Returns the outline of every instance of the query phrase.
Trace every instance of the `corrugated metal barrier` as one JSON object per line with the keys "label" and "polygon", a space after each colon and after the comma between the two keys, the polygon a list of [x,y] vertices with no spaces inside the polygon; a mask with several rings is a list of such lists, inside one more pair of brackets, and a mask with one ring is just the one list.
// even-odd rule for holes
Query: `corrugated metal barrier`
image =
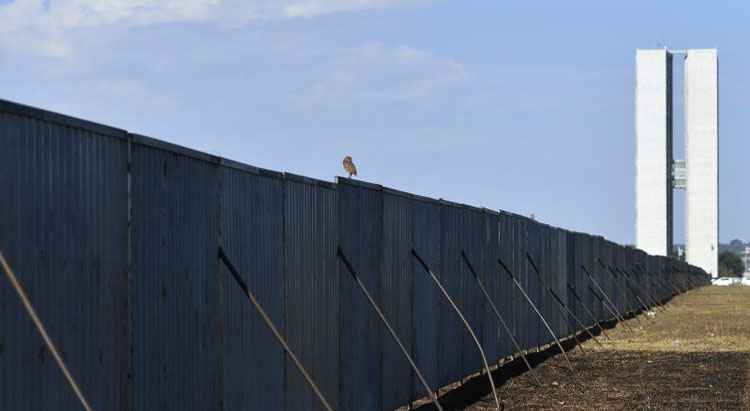
{"label": "corrugated metal barrier", "polygon": [[[0,208],[0,249],[13,267],[51,336],[94,410],[324,410],[323,406],[219,260],[217,250],[222,248],[330,405],[337,410],[391,410],[428,394],[406,358],[336,254],[339,247],[433,391],[484,368],[475,341],[411,253],[414,249],[434,272],[468,322],[491,364],[519,354],[478,284],[482,284],[524,351],[554,343],[552,336],[500,266],[505,263],[559,338],[582,332],[573,315],[589,328],[620,315],[636,315],[643,307],[709,282],[703,271],[684,263],[615,244],[603,238],[549,226],[514,214],[417,196],[377,185],[344,179],[332,183],[253,167],[120,130],[0,100],[0,190],[5,200]],[[70,390],[11,288],[0,285],[0,409],[81,409],[74,393]],[[562,312],[553,292],[572,315]]]}

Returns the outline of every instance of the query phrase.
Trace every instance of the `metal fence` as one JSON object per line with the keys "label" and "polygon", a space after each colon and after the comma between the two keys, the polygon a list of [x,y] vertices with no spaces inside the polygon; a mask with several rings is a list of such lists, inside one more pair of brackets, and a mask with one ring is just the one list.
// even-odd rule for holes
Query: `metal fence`
{"label": "metal fence", "polygon": [[[340,260],[337,250],[345,255],[433,391],[482,369],[481,357],[472,338],[415,256],[423,258],[462,312],[491,364],[518,352],[479,286],[480,282],[524,350],[552,343],[554,339],[500,265],[504,262],[560,338],[582,332],[574,316],[587,326],[643,309],[638,299],[666,300],[674,294],[709,282],[704,272],[686,264],[615,244],[603,238],[548,226],[514,214],[436,200],[347,179],[332,183],[259,169],[120,130],[0,100],[0,194],[0,248],[18,274],[40,316],[95,410],[212,409],[319,410],[324,408],[216,255],[221,246],[333,408],[339,410],[390,410],[428,394],[399,347]],[[0,285],[0,409],[79,409],[79,404],[55,366],[12,289]],[[571,311],[562,314],[552,293]]]}

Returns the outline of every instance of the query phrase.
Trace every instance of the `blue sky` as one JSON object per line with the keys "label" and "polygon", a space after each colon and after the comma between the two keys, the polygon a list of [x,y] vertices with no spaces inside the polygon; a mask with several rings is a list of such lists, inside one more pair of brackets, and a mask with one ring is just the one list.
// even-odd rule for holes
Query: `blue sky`
{"label": "blue sky", "polygon": [[[474,205],[536,215],[541,221],[576,230],[597,233],[624,244],[634,242],[634,57],[636,48],[718,48],[720,61],[721,239],[750,238],[750,221],[741,214],[750,200],[750,191],[744,189],[745,161],[750,145],[744,134],[750,120],[744,113],[750,96],[750,58],[745,50],[750,33],[750,4],[744,1],[682,2],[631,1],[625,2],[579,1],[575,2],[380,0],[0,0],[0,97],[98,121],[258,166],[330,180],[341,173],[341,158],[352,155],[363,179],[408,191]],[[681,242],[684,213],[677,209],[676,240]]]}

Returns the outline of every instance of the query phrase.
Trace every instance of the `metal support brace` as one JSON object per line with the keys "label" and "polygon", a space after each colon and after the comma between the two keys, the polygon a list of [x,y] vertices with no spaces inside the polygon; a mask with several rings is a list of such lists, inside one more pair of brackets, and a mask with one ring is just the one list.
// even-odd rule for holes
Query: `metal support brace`
{"label": "metal support brace", "polygon": [[592,284],[588,284],[587,287],[593,296],[595,296],[600,302],[610,313],[617,321],[621,321],[618,315],[612,308],[609,304],[591,285]]}
{"label": "metal support brace", "polygon": [[[678,285],[674,283],[669,281],[665,278],[661,278],[661,281],[665,284],[668,289],[671,288],[674,292],[673,296],[680,295],[683,291]],[[643,273],[645,269],[642,265],[638,264],[638,265]]]}
{"label": "metal support brace", "polygon": [[42,338],[68,383],[78,399],[82,406],[87,411],[92,411],[92,409],[72,375],[65,364],[54,343],[49,336],[45,328],[32,305],[30,300],[23,287],[1,252],[0,253],[0,265],[2,265],[8,279],[18,295],[23,305]]}
{"label": "metal support brace", "polygon": [[464,261],[471,272],[484,296],[495,314],[500,324],[504,329],[506,333],[511,340],[517,352],[521,354],[522,359],[537,385],[541,387],[542,385],[538,377],[531,366],[521,348],[514,335],[500,313],[478,275],[474,269],[465,252],[462,249],[461,253]]}
{"label": "metal support brace", "polygon": [[[664,286],[667,290],[671,289],[673,293],[672,296],[675,296],[680,294],[681,292],[678,287],[676,287],[673,283],[669,282],[665,279],[658,277],[656,277],[657,281],[661,283],[663,288]],[[643,273],[644,271],[643,267],[639,264],[636,266],[640,268]]]}
{"label": "metal support brace", "polygon": [[[635,280],[629,275],[628,271],[622,268],[614,266],[610,266],[610,268],[616,271],[626,279],[626,285],[628,285],[632,292],[636,297],[642,306],[644,306],[644,310],[647,311],[653,307],[654,309],[658,308],[658,304],[652,302],[647,295]],[[650,300],[648,304],[643,298]],[[644,296],[641,299],[641,293]]]}
{"label": "metal support brace", "polygon": [[396,333],[360,279],[353,267],[344,254],[340,246],[337,246],[337,254],[344,264],[350,274],[365,296],[376,313],[398,345],[430,397],[432,402],[439,411],[444,411],[438,400],[437,396],[428,384],[426,380],[409,353]]}
{"label": "metal support brace", "polygon": [[671,298],[680,294],[680,292],[673,284],[669,282],[665,279],[657,277],[656,281],[658,285],[669,293],[671,293]]}
{"label": "metal support brace", "polygon": [[[664,307],[664,304],[659,303],[659,300],[655,297],[653,293],[648,290],[644,285],[641,289],[642,289],[644,293],[653,303],[655,307],[658,307],[666,311],[666,307]],[[635,275],[638,268],[637,266],[633,266],[632,270],[623,270],[627,276],[631,275]],[[652,277],[647,273],[642,270],[642,273],[646,279],[650,279]]]}
{"label": "metal support brace", "polygon": [[[636,271],[640,271],[653,286],[654,284],[654,276],[650,275],[637,264],[633,266],[631,273],[635,273]],[[667,310],[667,308],[663,301],[660,300],[654,292],[649,292],[649,297],[664,310]],[[660,289],[664,287],[659,286]]]}
{"label": "metal support brace", "polygon": [[222,247],[219,247],[218,255],[221,260],[228,269],[239,286],[261,316],[265,323],[271,330],[276,338],[298,369],[326,409],[328,411],[333,411],[333,409],[327,401],[318,387],[287,343],[283,336],[279,332],[270,318],[260,304],[228,257],[225,253]]}
{"label": "metal support brace", "polygon": [[[653,305],[653,307],[664,308],[653,296],[652,294],[648,292],[645,288],[639,287],[641,293],[645,295]],[[640,284],[631,278],[630,274],[635,274],[635,272],[627,270],[621,269],[619,270],[636,286],[640,286]],[[648,274],[644,273],[644,275],[647,279],[649,277]]]}
{"label": "metal support brace", "polygon": [[[581,322],[579,318],[570,310],[553,290],[545,284],[543,277],[541,273],[530,254],[526,251],[526,256],[537,276],[541,285],[553,298],[557,302],[558,306],[574,319],[576,323],[580,326],[582,330],[590,336],[595,342],[603,348],[603,346],[594,335],[590,331],[587,326]],[[558,312],[562,314],[562,310]]]}
{"label": "metal support brace", "polygon": [[665,302],[666,298],[661,295],[671,292],[670,291],[670,287],[665,284],[657,275],[648,279],[650,280],[651,286],[659,290],[659,295],[657,299],[664,308],[667,309]]}
{"label": "metal support brace", "polygon": [[497,396],[496,389],[488,363],[484,351],[478,338],[456,304],[450,296],[437,277],[431,270],[424,260],[420,256],[415,249],[412,249],[412,254],[424,269],[430,276],[437,287],[439,288],[443,295],[450,304],[462,322],[473,339],[482,358],[490,384],[492,392],[498,411],[502,410],[499,400]]}
{"label": "metal support brace", "polygon": [[593,313],[584,303],[576,291],[569,282],[566,282],[567,289],[571,292],[574,297],[581,305],[584,310],[590,318],[594,321],[601,332],[608,340],[612,340],[611,339],[602,326],[600,321],[596,317]]}
{"label": "metal support brace", "polygon": [[616,314],[616,318],[625,326],[631,331],[634,330],[626,323],[624,318],[617,308],[615,304],[614,304],[606,293],[599,284],[593,277],[589,271],[588,271],[584,265],[581,265],[581,267],[588,278],[594,285],[603,296],[609,304]]}
{"label": "metal support brace", "polygon": [[[602,265],[602,266],[605,270],[605,272],[608,272],[614,283],[614,284],[618,284],[619,283],[619,279],[617,273],[616,273],[603,264]],[[625,304],[625,309],[628,309],[630,313],[634,313],[638,309],[632,309],[632,308],[629,303],[630,301],[628,300],[626,295],[624,294],[625,299],[628,304]],[[640,318],[636,315],[632,316],[634,317],[638,323],[641,324],[641,322]],[[627,288],[627,282],[625,282],[626,290]]]}
{"label": "metal support brace", "polygon": [[679,293],[674,289],[669,286],[666,282],[658,278],[651,283],[657,286],[665,293],[665,297],[663,297],[659,300],[664,304],[665,304],[667,299],[666,294],[670,294],[671,298]]}
{"label": "metal support brace", "polygon": [[[616,269],[622,275],[625,280],[625,284],[628,289],[631,293],[642,306],[643,311],[647,312],[649,311],[649,307],[640,297],[637,291],[633,287],[629,281],[629,278],[623,274],[620,270],[611,266],[605,266],[611,272],[614,277]],[[634,317],[639,321],[640,321],[638,316]]]}
{"label": "metal support brace", "polygon": [[571,372],[575,375],[575,370],[558,338],[541,313],[528,295],[515,277],[512,272],[499,257],[498,262],[511,279],[516,287],[521,293],[541,320],[550,334],[553,338],[560,351],[563,355]]}

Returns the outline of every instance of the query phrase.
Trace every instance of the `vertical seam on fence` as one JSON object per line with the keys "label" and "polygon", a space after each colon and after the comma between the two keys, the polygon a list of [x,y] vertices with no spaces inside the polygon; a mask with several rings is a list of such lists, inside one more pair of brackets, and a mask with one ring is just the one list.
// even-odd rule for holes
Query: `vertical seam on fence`
{"label": "vertical seam on fence", "polygon": [[[217,295],[215,321],[216,319],[217,345],[217,380],[216,393],[218,402],[217,406],[219,411],[224,411],[225,377],[225,319],[224,315],[225,299],[225,294],[223,274],[223,269],[218,256],[216,256],[217,262],[216,278]],[[224,175],[220,159],[216,166],[217,189],[216,198],[218,203],[216,219],[216,224],[217,236],[216,241],[220,247],[223,247],[224,235],[222,225],[223,218],[224,190]]]}
{"label": "vertical seam on fence", "polygon": [[[378,384],[379,388],[380,406],[383,410],[385,405],[384,390],[384,382],[382,377],[384,373],[384,363],[383,359],[384,353],[385,343],[381,329],[377,329],[377,334],[379,349],[379,364],[381,379]],[[385,252],[384,251],[384,247],[381,246],[379,252],[377,259],[379,279],[378,283],[380,301],[382,305],[384,299],[383,288],[383,281],[385,268],[385,264],[383,264]],[[381,188],[378,198],[380,202],[380,243],[382,245],[385,239],[385,213],[383,196]],[[410,378],[410,385],[413,385],[411,380]]]}
{"label": "vertical seam on fence", "polygon": [[[281,211],[282,215],[281,234],[282,249],[281,253],[282,257],[282,289],[281,314],[282,322],[280,326],[284,335],[288,335],[287,325],[288,323],[287,297],[288,264],[287,241],[287,193],[287,188],[288,184],[285,175],[280,179],[281,183],[282,206]],[[287,375],[287,357],[283,349],[280,354],[282,357],[282,408],[287,411],[287,392],[288,388]]]}
{"label": "vertical seam on fence", "polygon": [[133,135],[128,133],[127,136],[127,165],[126,169],[127,215],[127,236],[126,251],[127,266],[126,271],[126,320],[126,380],[122,383],[126,386],[120,388],[123,395],[124,409],[132,411],[135,410],[135,360],[134,356],[135,344],[135,277],[133,272],[134,268],[133,205]]}
{"label": "vertical seam on fence", "polygon": [[[411,275],[409,276],[410,286],[410,312],[412,329],[410,337],[412,358],[414,358],[416,363],[417,353],[416,319],[415,312],[416,286],[415,276]],[[414,229],[416,222],[411,204],[410,202],[406,214],[406,220],[409,224],[408,227],[410,232],[408,237],[413,248],[415,236]],[[409,405],[417,395],[416,384],[414,384],[414,380],[416,373],[412,371],[410,381],[410,388]],[[405,268],[407,272],[413,272],[413,261],[407,257],[408,264]],[[380,196],[383,198],[383,210],[385,211],[384,196]],[[382,213],[384,218],[385,212]]]}

